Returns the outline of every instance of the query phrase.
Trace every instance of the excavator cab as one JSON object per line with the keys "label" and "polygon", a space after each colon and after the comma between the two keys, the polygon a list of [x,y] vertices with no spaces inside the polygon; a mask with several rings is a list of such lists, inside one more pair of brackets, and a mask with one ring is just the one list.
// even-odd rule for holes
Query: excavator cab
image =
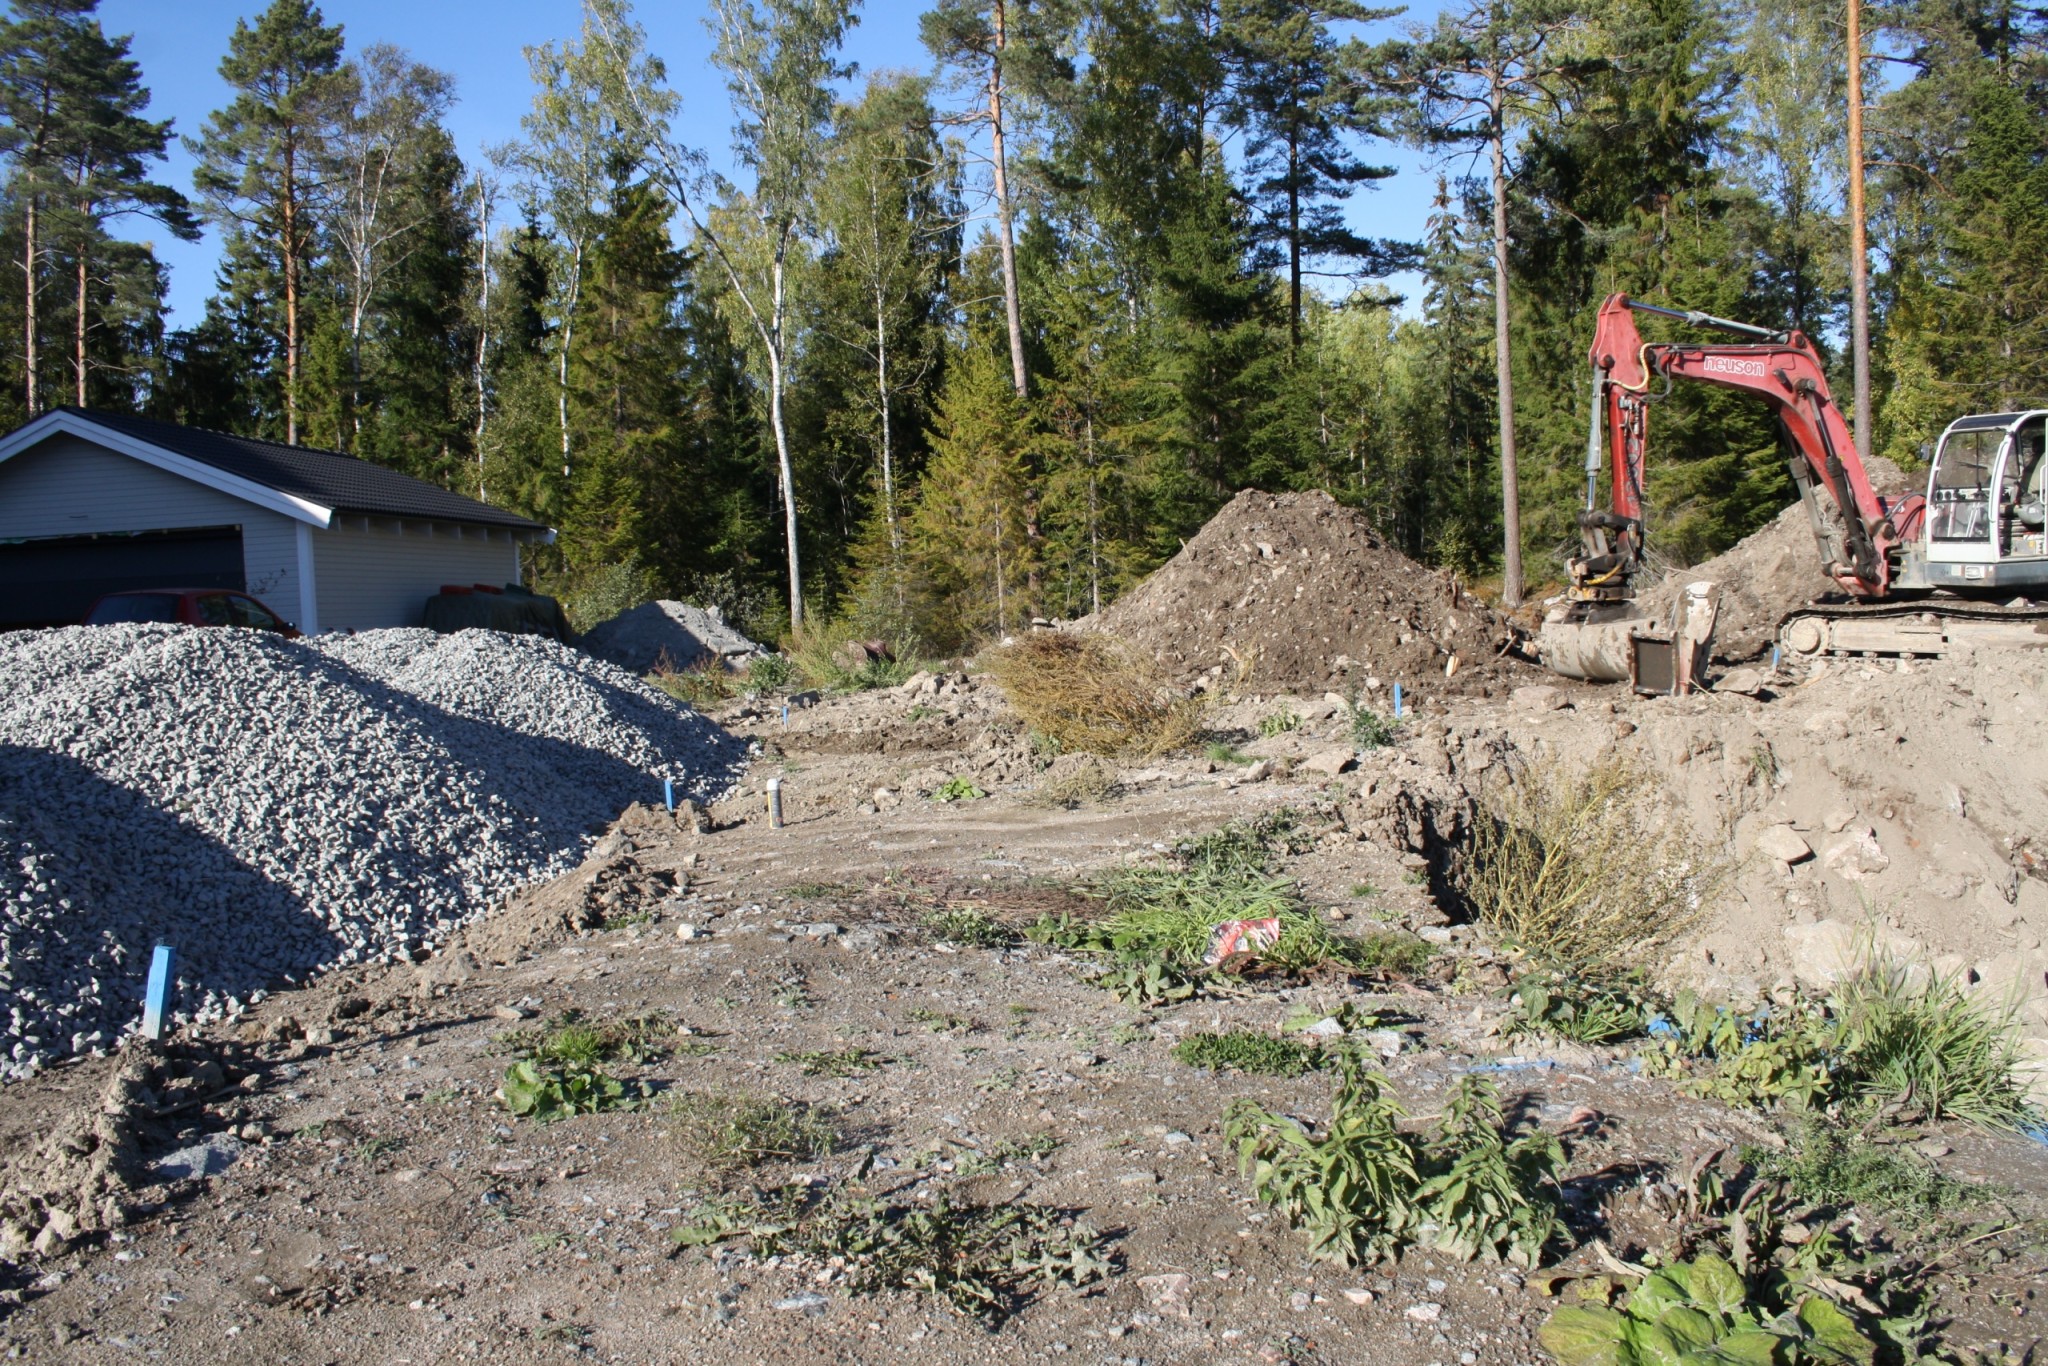
{"label": "excavator cab", "polygon": [[1926,494],[1926,534],[1921,565],[1909,565],[1901,586],[1984,592],[2032,592],[2048,585],[2048,500],[2044,500],[2044,475],[2048,475],[2048,409],[1967,416],[1954,421],[1943,433],[1935,451]]}

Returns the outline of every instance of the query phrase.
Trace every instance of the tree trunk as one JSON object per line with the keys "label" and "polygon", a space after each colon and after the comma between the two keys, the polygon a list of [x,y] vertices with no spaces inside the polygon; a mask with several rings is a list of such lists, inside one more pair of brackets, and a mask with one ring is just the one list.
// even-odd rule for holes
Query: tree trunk
{"label": "tree trunk", "polygon": [[1850,226],[1851,328],[1854,440],[1858,457],[1867,462],[1871,448],[1871,416],[1868,277],[1864,191],[1862,80],[1861,0],[1848,0],[1847,29],[1848,65],[1847,175]]}
{"label": "tree trunk", "polygon": [[282,260],[285,288],[286,323],[286,388],[287,444],[297,444],[298,355],[298,275],[299,271],[297,225],[298,208],[294,170],[294,151],[288,141],[284,149],[284,191],[281,201],[282,227]]}
{"label": "tree trunk", "polygon": [[26,198],[23,260],[25,276],[25,404],[27,414],[32,417],[38,413],[38,202],[39,197],[32,191]]}
{"label": "tree trunk", "polygon": [[1524,587],[1511,367],[1507,257],[1506,178],[1503,108],[1499,72],[1490,72],[1489,147],[1491,163],[1497,381],[1504,543],[1503,605],[1512,608],[1520,606]]}
{"label": "tree trunk", "polygon": [[1298,354],[1301,341],[1302,305],[1302,284],[1298,166],[1298,149],[1294,132],[1290,129],[1288,137],[1288,238],[1290,281],[1289,294],[1290,360]]}
{"label": "tree trunk", "polygon": [[570,282],[563,322],[563,329],[558,358],[558,417],[563,478],[567,479],[571,472],[571,443],[567,412],[567,369],[573,335],[574,318],[580,289],[580,272],[583,243],[580,237],[572,244],[572,261]]}
{"label": "tree trunk", "polygon": [[1003,126],[1002,77],[1002,53],[1006,45],[1006,0],[995,0],[992,11],[995,48],[990,61],[987,88],[992,153],[993,185],[997,203],[1000,253],[1003,270],[1007,325],[1015,392],[1020,399],[1027,395],[1028,381],[1021,321],[1020,297],[1016,269],[1012,208],[1008,190]]}
{"label": "tree trunk", "polygon": [[[88,258],[85,236],[81,233],[76,265],[75,366],[76,391],[76,405],[82,408],[87,406],[87,383],[88,367],[87,346],[88,286],[89,277]],[[91,209],[87,207],[87,221],[91,222]]]}
{"label": "tree trunk", "polygon": [[478,468],[478,501],[487,501],[485,470],[485,440],[487,409],[487,364],[489,287],[490,203],[481,172],[477,176],[479,200],[480,244],[479,258],[480,288],[479,318],[474,379],[478,413],[474,435],[474,443]]}
{"label": "tree trunk", "polygon": [[788,233],[786,228],[772,265],[770,337],[767,354],[770,371],[770,422],[776,447],[781,487],[785,508],[785,530],[790,599],[789,607],[792,635],[800,633],[804,623],[798,532],[798,515],[794,492],[793,467],[785,427],[783,404],[784,381],[782,359],[784,312],[785,256]]}

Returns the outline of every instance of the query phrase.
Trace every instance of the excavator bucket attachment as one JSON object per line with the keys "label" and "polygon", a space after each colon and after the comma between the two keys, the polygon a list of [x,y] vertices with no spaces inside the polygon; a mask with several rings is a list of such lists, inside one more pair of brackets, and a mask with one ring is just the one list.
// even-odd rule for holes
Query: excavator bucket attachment
{"label": "excavator bucket attachment", "polygon": [[1538,654],[1544,665],[1562,676],[1597,682],[1627,682],[1639,693],[1685,695],[1703,680],[1710,652],[1719,598],[1712,582],[1689,583],[1677,604],[1677,629],[1665,633],[1658,619],[1641,614],[1633,603],[1569,602],[1549,613],[1537,637]]}

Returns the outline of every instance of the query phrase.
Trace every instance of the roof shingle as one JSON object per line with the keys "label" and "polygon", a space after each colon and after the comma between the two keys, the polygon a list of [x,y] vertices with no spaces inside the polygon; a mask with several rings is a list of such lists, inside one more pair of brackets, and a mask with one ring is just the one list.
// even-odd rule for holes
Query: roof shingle
{"label": "roof shingle", "polygon": [[121,434],[344,514],[421,519],[535,531],[548,530],[542,524],[379,465],[336,452],[230,435],[132,415],[66,406],[61,410]]}

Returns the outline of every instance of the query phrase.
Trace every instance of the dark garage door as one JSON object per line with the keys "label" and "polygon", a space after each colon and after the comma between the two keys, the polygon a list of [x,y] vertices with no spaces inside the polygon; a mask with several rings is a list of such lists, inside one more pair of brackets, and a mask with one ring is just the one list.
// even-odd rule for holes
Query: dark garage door
{"label": "dark garage door", "polygon": [[215,527],[121,535],[61,537],[0,544],[0,630],[77,623],[98,596],[108,592],[157,587],[245,589],[241,528]]}

